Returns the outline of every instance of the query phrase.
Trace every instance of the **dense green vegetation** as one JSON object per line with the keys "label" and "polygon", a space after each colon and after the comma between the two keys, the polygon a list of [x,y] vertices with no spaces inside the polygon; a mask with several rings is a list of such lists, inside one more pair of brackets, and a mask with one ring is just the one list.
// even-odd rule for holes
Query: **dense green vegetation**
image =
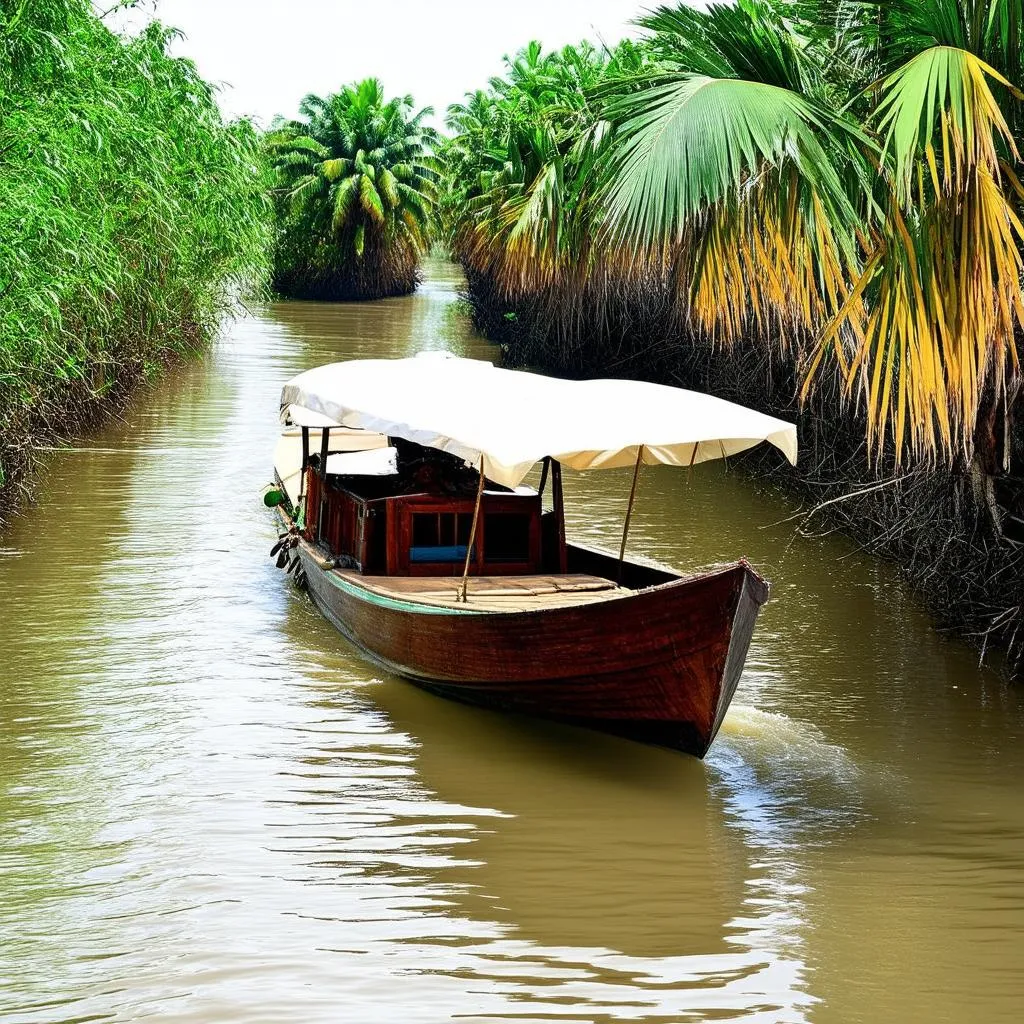
{"label": "dense green vegetation", "polygon": [[86,0],[0,0],[0,486],[19,480],[29,460],[29,437],[61,432],[109,407],[111,399],[154,371],[169,354],[196,350],[208,340],[235,296],[262,278],[269,238],[266,186],[256,133],[248,123],[224,124],[211,91],[190,62],[168,56],[172,32],[156,22],[135,39],[111,33]]}
{"label": "dense green vegetation", "polygon": [[1024,330],[1021,150],[1024,145],[1024,0],[741,0],[734,5],[662,7],[638,19],[647,32],[641,43],[598,53],[584,46],[546,54],[535,44],[509,63],[507,74],[450,111],[445,209],[454,251],[466,269],[477,322],[517,360],[578,373],[611,372],[673,379],[799,419],[804,451],[801,486],[869,546],[900,558],[946,618],[977,633],[1023,639],[1024,458],[1017,340]]}
{"label": "dense green vegetation", "polygon": [[296,297],[337,300],[370,299],[412,292],[417,282],[419,261],[429,246],[434,214],[436,167],[431,153],[437,134],[422,122],[432,111],[428,107],[414,113],[411,96],[386,100],[379,80],[368,79],[325,97],[309,94],[300,105],[300,119],[279,123],[266,139],[276,178],[277,240],[274,259],[274,286],[280,293]]}
{"label": "dense green vegetation", "polygon": [[803,458],[793,484],[870,548],[899,558],[945,619],[975,634],[1015,642],[1024,666],[1024,429],[1018,340],[1024,335],[1024,0],[745,0],[700,10],[668,5],[641,16],[645,38],[608,48],[583,44],[548,53],[536,42],[508,61],[506,72],[447,111],[448,138],[440,140],[408,97],[387,99],[375,78],[302,103],[299,120],[278,123],[261,141],[249,123],[225,124],[209,87],[189,62],[168,56],[172,33],[156,22],[135,39],[113,34],[87,0],[0,0],[0,487],[19,479],[29,460],[28,438],[84,422],[175,353],[202,347],[235,297],[259,279],[272,249],[275,287],[287,295],[333,299],[372,298],[412,291],[422,255],[439,232],[465,269],[476,322],[518,361],[570,373],[611,373],[677,381],[799,420]]}
{"label": "dense green vegetation", "polygon": [[581,47],[543,56],[536,44],[510,64],[508,77],[449,113],[459,255],[473,268],[493,275],[506,293],[584,287],[595,269],[619,282],[637,273],[663,280],[692,329],[727,344],[758,335],[772,336],[808,358],[811,378],[825,357],[833,357],[864,407],[873,444],[918,456],[971,454],[983,416],[1008,415],[1007,390],[1016,367],[1015,332],[1024,321],[1019,282],[1022,267],[1019,170],[1024,114],[1017,88],[1023,59],[1021,0],[861,0],[837,5],[795,0],[741,0],[737,6],[664,7],[639,19],[651,35],[646,45],[599,54]]}

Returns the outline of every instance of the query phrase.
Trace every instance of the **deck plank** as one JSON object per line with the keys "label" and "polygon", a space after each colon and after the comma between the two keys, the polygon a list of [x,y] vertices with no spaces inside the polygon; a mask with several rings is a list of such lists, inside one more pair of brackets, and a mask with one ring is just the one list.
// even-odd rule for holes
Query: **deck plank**
{"label": "deck plank", "polygon": [[[631,592],[606,579],[582,574],[536,576],[469,577],[468,602],[478,609],[510,612],[579,605],[621,597]],[[365,576],[346,570],[335,570],[348,580],[378,595],[435,606],[460,606],[461,579],[456,577],[403,577]]]}

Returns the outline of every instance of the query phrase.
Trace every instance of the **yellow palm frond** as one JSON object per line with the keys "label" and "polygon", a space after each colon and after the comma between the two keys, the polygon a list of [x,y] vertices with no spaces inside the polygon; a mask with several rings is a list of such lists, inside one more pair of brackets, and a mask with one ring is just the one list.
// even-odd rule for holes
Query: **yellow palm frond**
{"label": "yellow palm frond", "polygon": [[865,263],[848,298],[822,334],[810,368],[809,383],[820,366],[823,347],[843,350],[843,340],[855,339],[845,371],[848,386],[864,395],[870,442],[879,453],[891,439],[898,459],[905,450],[919,458],[971,456],[983,402],[999,406],[1005,396],[1009,373],[1019,370],[1014,332],[1024,326],[1021,286],[1023,229],[1010,198],[1019,185],[1002,155],[1019,160],[1014,141],[989,82],[1007,86],[1006,80],[972,53],[949,46],[925,49],[882,82],[878,112],[889,191],[886,218],[872,229]]}

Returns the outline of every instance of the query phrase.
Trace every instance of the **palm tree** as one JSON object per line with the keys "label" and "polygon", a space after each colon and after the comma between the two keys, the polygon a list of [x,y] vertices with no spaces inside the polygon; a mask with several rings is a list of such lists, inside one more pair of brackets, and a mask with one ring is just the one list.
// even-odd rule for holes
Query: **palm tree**
{"label": "palm tree", "polygon": [[437,141],[436,131],[422,123],[433,111],[426,107],[414,113],[411,96],[386,100],[379,80],[370,78],[327,96],[307,95],[300,105],[300,119],[277,124],[268,137],[267,146],[277,179],[275,192],[280,230],[275,262],[274,286],[285,295],[327,299],[365,299],[408,293],[416,287],[418,262],[428,247],[433,225],[437,172],[431,152]]}
{"label": "palm tree", "polygon": [[620,44],[614,52],[600,52],[586,43],[547,53],[534,41],[513,57],[506,57],[507,78],[492,78],[488,91],[468,95],[467,103],[450,106],[446,123],[452,136],[444,148],[454,251],[470,271],[484,272],[495,279],[506,294],[556,287],[564,289],[586,277],[593,233],[593,167],[607,140],[607,123],[602,118],[596,90],[641,65],[636,49],[629,43]]}
{"label": "palm tree", "polygon": [[1024,324],[1020,164],[1023,0],[847,0],[838,4],[800,0],[741,0],[737,7],[663,8],[639,20],[653,35],[661,66],[646,88],[619,96],[609,113],[616,125],[615,149],[604,169],[608,239],[638,247],[680,246],[691,268],[686,298],[695,320],[727,342],[782,325],[799,344],[802,326],[817,338],[808,355],[807,387],[811,387],[829,355],[834,357],[851,393],[863,401],[873,448],[924,457],[969,460],[979,451],[990,473],[999,447],[1021,382],[1015,336]]}

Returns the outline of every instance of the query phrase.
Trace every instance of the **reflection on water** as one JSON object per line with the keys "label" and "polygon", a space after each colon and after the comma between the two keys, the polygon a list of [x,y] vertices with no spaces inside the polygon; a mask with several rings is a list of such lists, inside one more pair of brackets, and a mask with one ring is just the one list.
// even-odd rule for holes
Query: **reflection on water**
{"label": "reflection on water", "polygon": [[[358,658],[266,558],[275,530],[258,497],[269,472],[279,384],[299,369],[341,357],[408,354],[431,346],[494,359],[464,321],[454,269],[435,264],[417,296],[367,305],[278,304],[237,325],[205,363],[183,369],[133,405],[125,421],[55,462],[39,505],[14,527],[0,551],[4,667],[0,695],[0,1018],[20,1022],[101,1020],[242,1021],[934,1021],[1017,1020],[1024,981],[1020,952],[1024,915],[1024,714],[1018,694],[975,665],[974,653],[935,635],[887,567],[862,559],[840,540],[792,540],[787,501],[722,466],[643,471],[630,548],[683,567],[748,555],[774,582],[734,707],[706,763],[587,732],[451,705],[377,672]],[[566,478],[571,533],[614,545],[629,488],[629,470]]]}

